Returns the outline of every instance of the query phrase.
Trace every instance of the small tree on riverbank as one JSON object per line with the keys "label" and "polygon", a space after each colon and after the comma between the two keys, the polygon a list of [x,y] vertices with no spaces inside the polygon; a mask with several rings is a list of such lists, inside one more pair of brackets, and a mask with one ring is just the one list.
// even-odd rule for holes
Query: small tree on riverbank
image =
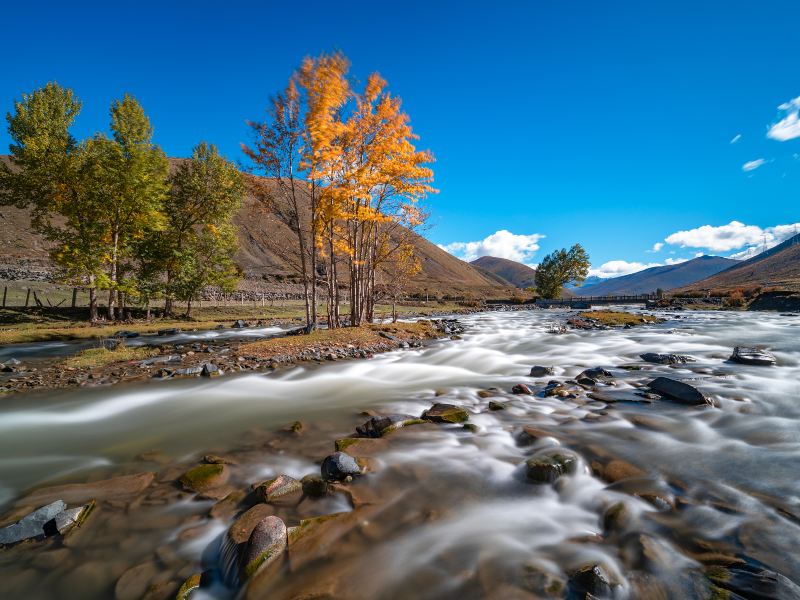
{"label": "small tree on riverbank", "polygon": [[558,298],[564,286],[570,282],[580,283],[585,280],[590,265],[588,255],[580,244],[576,244],[568,250],[562,249],[555,251],[544,258],[537,268],[535,276],[536,291],[540,297],[548,299]]}

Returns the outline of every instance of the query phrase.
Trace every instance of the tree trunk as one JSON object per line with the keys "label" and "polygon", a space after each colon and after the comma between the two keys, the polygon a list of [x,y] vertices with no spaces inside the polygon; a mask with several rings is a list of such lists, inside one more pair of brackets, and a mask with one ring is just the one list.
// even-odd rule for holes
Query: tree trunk
{"label": "tree trunk", "polygon": [[110,277],[111,287],[109,291],[108,314],[109,320],[114,320],[116,317],[116,296],[117,268],[119,237],[119,233],[115,231],[112,236],[112,247],[111,266]]}
{"label": "tree trunk", "polygon": [[187,318],[191,318],[192,303],[192,299],[190,296],[187,302],[187,309],[186,316]]}
{"label": "tree trunk", "polygon": [[90,286],[89,291],[89,307],[90,321],[95,323],[98,319],[97,295],[97,291],[94,285],[94,275],[90,279],[91,288]]}

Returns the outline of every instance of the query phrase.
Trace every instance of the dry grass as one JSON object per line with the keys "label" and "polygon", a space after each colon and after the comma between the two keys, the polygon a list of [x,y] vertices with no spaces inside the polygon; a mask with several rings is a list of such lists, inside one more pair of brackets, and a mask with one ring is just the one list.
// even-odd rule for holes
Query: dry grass
{"label": "dry grass", "polygon": [[598,321],[601,325],[611,326],[638,325],[651,323],[655,323],[659,320],[655,316],[649,315],[636,314],[625,312],[605,310],[597,310],[593,311],[588,311],[580,313],[579,317],[583,319]]}
{"label": "dry grass", "polygon": [[93,348],[87,349],[64,361],[63,366],[67,368],[96,368],[115,363],[142,360],[158,354],[159,350],[156,348],[144,347],[126,347],[122,345],[115,349],[111,350],[104,348]]}
{"label": "dry grass", "polygon": [[330,330],[318,330],[306,335],[299,335],[265,340],[243,345],[237,350],[240,355],[267,358],[274,356],[296,355],[306,351],[349,347],[366,348],[391,341],[379,334],[379,332],[387,333],[399,340],[430,339],[438,336],[437,331],[429,321],[420,321],[413,323],[403,323],[372,325],[365,325],[353,328],[348,327]]}

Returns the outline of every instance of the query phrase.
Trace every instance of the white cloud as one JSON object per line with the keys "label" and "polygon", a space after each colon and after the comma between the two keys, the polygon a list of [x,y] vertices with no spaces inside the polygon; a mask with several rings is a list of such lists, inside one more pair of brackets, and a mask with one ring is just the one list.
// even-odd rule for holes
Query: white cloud
{"label": "white cloud", "polygon": [[456,242],[438,246],[448,252],[466,261],[472,261],[482,256],[491,256],[508,259],[524,263],[528,263],[540,248],[538,242],[546,236],[539,234],[532,234],[528,235],[514,234],[506,230],[500,230],[481,240],[466,242]]}
{"label": "white cloud", "polygon": [[664,244],[665,243],[660,242],[656,242],[658,243],[655,243],[650,251],[654,253],[658,252],[663,248]]}
{"label": "white cloud", "polygon": [[800,228],[800,223],[785,224],[764,228],[753,225],[746,225],[737,221],[732,221],[728,224],[720,226],[705,225],[694,229],[676,232],[664,239],[669,244],[687,248],[703,248],[715,252],[725,252],[744,249],[729,256],[732,258],[741,259],[749,258],[762,251],[770,248],[793,236]]}
{"label": "white cloud", "polygon": [[704,225],[694,229],[676,232],[665,238],[666,243],[683,247],[698,248],[705,248],[717,252],[723,252],[733,250],[757,242],[761,239],[763,232],[760,227],[746,225],[737,221],[732,221],[728,224],[720,226]]}
{"label": "white cloud", "polygon": [[753,171],[761,166],[766,163],[765,159],[761,158],[760,158],[746,162],[742,165],[742,170],[745,172]]}
{"label": "white cloud", "polygon": [[741,139],[742,135],[737,133],[730,141],[730,144],[734,144],[738,142]]}
{"label": "white cloud", "polygon": [[608,278],[622,276],[634,273],[651,267],[662,266],[661,263],[651,263],[647,264],[636,262],[630,262],[622,260],[615,260],[604,263],[599,268],[591,268],[588,275],[604,278]]}
{"label": "white cloud", "polygon": [[778,109],[784,112],[785,116],[777,122],[769,126],[767,137],[779,141],[786,141],[800,137],[800,96],[780,105]]}

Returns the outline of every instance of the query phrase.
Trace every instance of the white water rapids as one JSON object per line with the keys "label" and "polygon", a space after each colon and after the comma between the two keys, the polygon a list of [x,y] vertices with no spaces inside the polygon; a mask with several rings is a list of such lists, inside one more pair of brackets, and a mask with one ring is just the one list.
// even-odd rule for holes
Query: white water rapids
{"label": "white water rapids", "polygon": [[[81,481],[130,471],[136,454],[156,449],[176,461],[234,447],[256,430],[274,430],[299,419],[326,449],[364,419],[359,411],[418,415],[435,401],[465,406],[479,429],[475,434],[454,426],[421,432],[414,443],[386,452],[370,486],[393,496],[393,508],[380,520],[381,538],[361,542],[361,552],[351,551],[343,572],[369,572],[351,592],[354,598],[486,597],[489,587],[504,595],[496,580],[503,573],[518,592],[526,579],[561,578],[584,563],[601,563],[615,582],[617,597],[635,597],[643,584],[629,573],[647,572],[664,582],[670,597],[693,597],[694,573],[703,571],[687,549],[735,539],[740,557],[800,583],[800,317],[734,312],[689,312],[668,314],[666,323],[636,328],[551,334],[550,327],[564,318],[560,311],[482,313],[460,319],[467,329],[460,340],[439,341],[421,349],[396,351],[366,360],[300,367],[263,375],[231,376],[211,381],[150,382],[130,387],[86,389],[66,394],[40,393],[6,399],[0,405],[0,504],[8,504],[29,488],[47,483]],[[601,366],[611,370],[617,383],[607,392],[623,391],[660,375],[686,380],[714,400],[715,407],[698,408],[668,403],[612,403],[511,395],[511,386],[523,382],[539,390],[548,379],[568,380],[586,368]],[[520,465],[533,451],[552,444],[567,446],[585,458],[579,473],[548,487],[526,484]],[[650,541],[647,568],[630,558],[628,542],[600,543],[589,539],[603,534],[603,511],[621,499]],[[265,453],[262,460],[250,466],[254,478],[283,472],[299,478],[317,468],[310,452]],[[591,456],[630,462],[649,476],[645,483],[609,485],[590,472]],[[779,360],[776,367],[750,367],[726,362],[736,344],[768,347]],[[638,356],[645,352],[688,354],[697,361],[674,367],[642,363]],[[180,546],[185,555],[199,561],[205,546],[228,522],[208,520],[209,537]],[[663,498],[679,498],[677,516],[643,499],[641,488],[650,486]],[[531,446],[518,443],[523,424],[551,432]],[[494,387],[500,390],[491,400],[508,402],[507,410],[488,411],[489,400],[476,392]],[[555,376],[538,380],[527,376],[532,365],[555,366]],[[148,534],[148,539],[175,540],[177,528]],[[292,597],[297,581],[285,581],[275,597]],[[417,512],[435,515],[420,522],[410,517]],[[33,585],[29,598],[46,591]],[[627,371],[618,367],[633,364],[642,369]]]}

